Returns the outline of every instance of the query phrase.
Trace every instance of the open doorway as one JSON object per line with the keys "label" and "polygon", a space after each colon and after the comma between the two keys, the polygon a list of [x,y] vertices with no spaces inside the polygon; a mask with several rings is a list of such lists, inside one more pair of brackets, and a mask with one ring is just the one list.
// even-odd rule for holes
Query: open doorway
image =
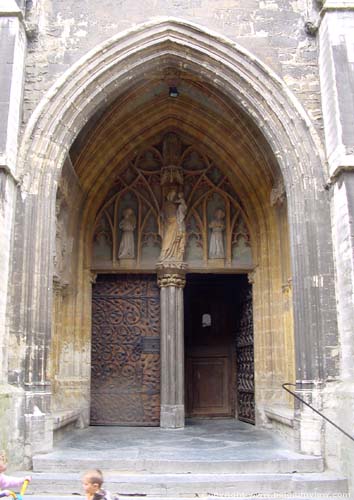
{"label": "open doorway", "polygon": [[188,276],[185,292],[185,371],[186,417],[234,417],[254,424],[254,365],[253,342],[252,299],[251,286],[248,282],[247,275],[193,274]]}

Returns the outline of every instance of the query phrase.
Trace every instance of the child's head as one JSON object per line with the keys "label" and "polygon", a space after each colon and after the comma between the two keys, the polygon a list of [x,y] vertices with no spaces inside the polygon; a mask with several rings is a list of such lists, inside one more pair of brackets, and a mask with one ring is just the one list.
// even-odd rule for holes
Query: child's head
{"label": "child's head", "polygon": [[100,490],[103,483],[103,476],[102,472],[98,469],[94,469],[88,471],[83,475],[82,480],[83,489],[87,495],[93,495],[98,491]]}
{"label": "child's head", "polygon": [[0,453],[0,473],[4,472],[6,470],[7,466],[7,459],[5,451],[1,450]]}

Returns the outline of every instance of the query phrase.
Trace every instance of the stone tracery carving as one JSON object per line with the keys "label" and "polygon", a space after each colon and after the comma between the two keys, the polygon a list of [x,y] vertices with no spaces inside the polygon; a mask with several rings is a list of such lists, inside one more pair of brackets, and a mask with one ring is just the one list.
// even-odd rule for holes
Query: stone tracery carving
{"label": "stone tracery carving", "polygon": [[[176,167],[179,163],[182,151],[182,146],[181,141],[177,134],[173,133],[169,133],[164,137],[163,141],[162,150],[163,152],[164,166],[167,167],[171,166]],[[175,171],[178,173],[178,170]]]}
{"label": "stone tracery carving", "polygon": [[[173,262],[187,262],[190,268],[206,268],[210,266],[249,269],[252,265],[249,230],[233,186],[215,162],[199,149],[198,145],[184,143],[176,133],[169,133],[159,141],[136,154],[123,165],[114,185],[98,213],[93,240],[95,248],[100,237],[110,246],[110,252],[93,252],[93,265],[95,269],[125,268],[154,269],[157,263],[169,265]],[[135,215],[135,221],[131,225],[129,250],[123,244],[126,231],[123,226],[124,212],[126,208],[131,208]]]}

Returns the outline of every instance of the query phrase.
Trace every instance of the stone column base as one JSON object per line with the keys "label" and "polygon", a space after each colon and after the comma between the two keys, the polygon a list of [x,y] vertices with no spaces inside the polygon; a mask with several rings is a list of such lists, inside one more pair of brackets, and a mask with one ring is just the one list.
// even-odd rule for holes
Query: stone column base
{"label": "stone column base", "polygon": [[184,405],[161,405],[160,424],[161,428],[171,429],[184,428],[185,424],[185,416]]}

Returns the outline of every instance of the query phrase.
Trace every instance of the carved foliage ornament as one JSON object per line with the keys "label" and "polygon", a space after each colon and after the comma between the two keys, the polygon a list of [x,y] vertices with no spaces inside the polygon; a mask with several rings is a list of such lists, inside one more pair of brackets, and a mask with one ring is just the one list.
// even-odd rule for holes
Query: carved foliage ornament
{"label": "carved foliage ornament", "polygon": [[184,288],[186,281],[185,275],[183,275],[176,273],[172,273],[174,274],[167,274],[159,275],[158,278],[158,285],[160,288],[165,287],[172,286],[178,288]]}

